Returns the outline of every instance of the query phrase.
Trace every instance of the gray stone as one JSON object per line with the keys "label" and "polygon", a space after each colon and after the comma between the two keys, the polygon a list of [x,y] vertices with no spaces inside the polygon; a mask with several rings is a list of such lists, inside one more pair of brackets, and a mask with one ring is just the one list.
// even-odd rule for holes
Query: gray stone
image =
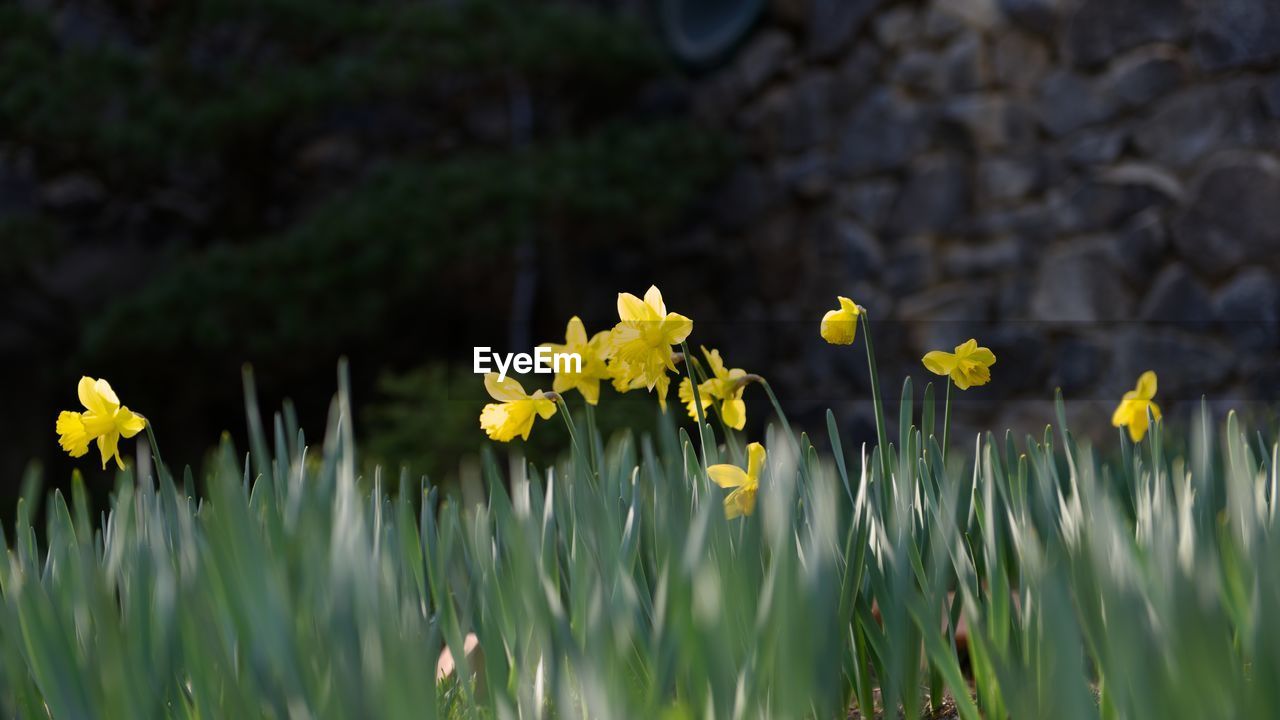
{"label": "gray stone", "polygon": [[932,239],[926,235],[897,240],[890,248],[882,275],[883,288],[896,297],[920,291],[935,284],[938,276],[937,260],[938,254]]}
{"label": "gray stone", "polygon": [[1112,230],[1146,209],[1165,207],[1176,203],[1182,195],[1181,189],[1174,178],[1151,168],[1138,168],[1134,171],[1126,172],[1105,171],[1068,188],[1065,194],[1055,195],[1056,223],[1059,230],[1068,233],[1088,233]]}
{"label": "gray stone", "polygon": [[740,230],[754,225],[781,202],[782,195],[778,186],[768,174],[754,165],[743,164],[733,171],[713,198],[712,205],[713,216],[722,227],[731,230]]}
{"label": "gray stone", "polygon": [[919,353],[942,348],[950,349],[971,337],[981,336],[988,325],[992,303],[992,288],[989,283],[965,282],[936,286],[904,298],[899,305],[897,315],[903,321],[907,335],[913,349]]}
{"label": "gray stone", "polygon": [[999,381],[984,389],[992,401],[1004,400],[1018,393],[1040,389],[1046,360],[1045,339],[1042,334],[1023,324],[995,324],[980,335],[981,344],[991,349],[998,359],[993,371],[998,374]]}
{"label": "gray stone", "polygon": [[1131,291],[1123,278],[1113,253],[1103,239],[1088,241],[1078,240],[1051,249],[1042,259],[1032,300],[1032,314],[1035,319],[1052,324],[1088,324],[1129,319],[1133,303]]}
{"label": "gray stone", "polygon": [[941,93],[944,88],[943,73],[945,69],[939,57],[934,53],[924,50],[911,50],[902,54],[894,65],[890,72],[890,81],[893,85],[923,93]]}
{"label": "gray stone", "polygon": [[750,41],[738,55],[734,62],[734,66],[742,91],[747,94],[753,94],[780,71],[794,44],[789,35],[781,30],[771,29],[760,33]]}
{"label": "gray stone", "polygon": [[815,200],[827,195],[831,188],[833,167],[829,154],[822,151],[814,151],[798,156],[784,158],[778,162],[775,172],[781,185],[798,197],[808,200]]}
{"label": "gray stone", "polygon": [[840,189],[838,202],[841,209],[872,230],[878,230],[883,227],[888,218],[898,191],[897,183],[887,180],[871,180],[863,182],[848,184]]}
{"label": "gray stone", "polygon": [[1057,70],[1050,74],[1041,85],[1038,101],[1040,123],[1055,136],[1061,136],[1083,127],[1109,119],[1116,111],[1115,102],[1099,89],[1089,78],[1066,70]]}
{"label": "gray stone", "polygon": [[830,57],[841,52],[874,10],[881,4],[881,0],[810,0],[809,21],[809,54],[816,58]]}
{"label": "gray stone", "polygon": [[1072,15],[1066,36],[1066,52],[1076,66],[1091,66],[1107,61],[1125,51],[1146,43],[1175,41],[1185,36],[1190,29],[1189,14],[1182,0],[1084,0]]}
{"label": "gray stone", "polygon": [[831,114],[830,109],[833,90],[833,81],[831,73],[823,71],[807,74],[793,86],[787,97],[787,101],[781,119],[781,144],[785,152],[799,152],[828,141],[832,135]]}
{"label": "gray stone", "polygon": [[999,0],[1000,8],[1009,19],[1021,27],[1034,32],[1048,35],[1054,33],[1057,27],[1060,10],[1060,0]]}
{"label": "gray stone", "polygon": [[1130,389],[1142,373],[1148,370],[1156,372],[1159,382],[1156,400],[1166,412],[1175,402],[1188,401],[1198,402],[1202,394],[1210,392],[1230,376],[1233,363],[1232,353],[1222,345],[1202,336],[1185,334],[1175,330],[1136,325],[1122,331],[1116,339],[1117,353],[1113,372],[1108,374],[1107,387],[1113,395]]}
{"label": "gray stone", "polygon": [[1275,75],[1263,81],[1262,90],[1263,98],[1268,111],[1273,118],[1280,118],[1280,75]]}
{"label": "gray stone", "polygon": [[978,244],[952,244],[946,248],[943,258],[943,266],[947,276],[958,277],[973,277],[988,276],[1016,270],[1022,261],[1022,250],[1020,244],[1012,238],[1005,237],[994,241]]}
{"label": "gray stone", "polygon": [[952,98],[943,105],[943,118],[960,126],[974,147],[985,150],[997,149],[1009,144],[1014,133],[1010,122],[1011,116],[1009,103],[1000,95],[980,94],[971,94]]}
{"label": "gray stone", "polygon": [[1053,386],[1059,388],[1068,396],[1086,392],[1096,383],[1108,358],[1105,349],[1095,342],[1082,337],[1067,337],[1055,348],[1050,381]]}
{"label": "gray stone", "polygon": [[992,60],[992,72],[997,83],[1021,93],[1029,93],[1037,88],[1048,71],[1050,60],[1050,52],[1048,46],[1042,41],[1025,33],[1014,31],[1006,31],[996,35],[993,39],[991,54]]}
{"label": "gray stone", "polygon": [[1261,268],[1248,268],[1237,273],[1213,298],[1213,308],[1220,327],[1238,349],[1247,353],[1273,351],[1280,347],[1280,283],[1274,275]]}
{"label": "gray stone", "polygon": [[1057,211],[1049,204],[1045,202],[1021,203],[1013,207],[987,211],[972,218],[964,225],[962,231],[971,235],[992,235],[1013,234],[1027,239],[1047,240],[1056,233],[1055,218]]}
{"label": "gray stone", "polygon": [[1253,81],[1242,79],[1186,89],[1169,96],[1157,104],[1150,116],[1136,126],[1134,140],[1140,150],[1154,159],[1178,167],[1189,167],[1208,153],[1225,145],[1267,145],[1273,142],[1276,136],[1265,115],[1265,106],[1259,97],[1260,90]]}
{"label": "gray stone", "polygon": [[1128,108],[1140,107],[1180,86],[1184,80],[1186,73],[1181,59],[1175,51],[1166,46],[1154,46],[1140,49],[1112,63],[1107,72],[1102,84],[1103,92],[1116,101],[1121,107]]}
{"label": "gray stone", "polygon": [[1216,71],[1239,68],[1271,62],[1280,59],[1280,5],[1271,0],[1197,0],[1198,11],[1195,26],[1194,46],[1199,63],[1207,70]]}
{"label": "gray stone", "polygon": [[892,233],[903,234],[946,232],[967,214],[971,206],[971,190],[967,166],[960,158],[947,155],[925,156],[915,164],[894,209],[889,226]]}
{"label": "gray stone", "polygon": [[921,107],[886,89],[881,89],[874,92],[855,108],[845,126],[841,140],[838,163],[840,168],[846,175],[855,177],[881,171],[900,169],[914,155],[925,148],[932,128],[932,119]]}
{"label": "gray stone", "polygon": [[995,156],[982,159],[978,166],[978,183],[981,196],[996,201],[1004,201],[1022,198],[1037,190],[1044,175],[1042,164],[1034,154],[1021,157]]}
{"label": "gray stone", "polygon": [[40,192],[42,203],[51,210],[62,212],[76,212],[92,209],[102,204],[106,198],[106,188],[95,178],[85,173],[70,173],[50,180],[43,185]]}
{"label": "gray stone", "polygon": [[1184,257],[1209,273],[1221,273],[1247,262],[1275,259],[1280,253],[1280,223],[1276,223],[1276,208],[1280,206],[1280,164],[1266,156],[1232,154],[1221,158],[1196,181],[1194,197],[1188,208],[1174,220],[1174,242]]}
{"label": "gray stone", "polygon": [[1104,127],[1100,128],[1087,128],[1067,136],[1060,144],[1062,158],[1068,163],[1077,167],[1089,167],[1108,164],[1116,160],[1120,155],[1128,136],[1128,130],[1121,128]]}
{"label": "gray stone", "polygon": [[977,91],[985,88],[989,83],[991,74],[982,35],[975,31],[966,31],[954,39],[943,52],[941,72],[941,91],[949,93],[964,93]]}
{"label": "gray stone", "polygon": [[872,43],[862,43],[846,55],[836,70],[836,83],[837,91],[832,99],[833,110],[841,116],[853,110],[861,100],[862,92],[879,80],[879,73],[882,60],[882,52]]}
{"label": "gray stone", "polygon": [[1133,217],[1118,234],[1114,241],[1118,259],[1130,281],[1139,285],[1146,285],[1153,277],[1160,263],[1165,257],[1169,247],[1168,233],[1160,208],[1151,208]]}
{"label": "gray stone", "polygon": [[916,40],[921,34],[921,18],[920,13],[910,6],[898,5],[878,14],[873,21],[874,32],[877,39],[884,47],[894,48],[904,46]]}
{"label": "gray stone", "polygon": [[878,278],[884,267],[884,256],[876,237],[856,223],[845,220],[840,220],[833,223],[833,230],[837,246],[840,250],[841,265],[845,270],[844,274],[850,282]]}
{"label": "gray stone", "polygon": [[1157,275],[1139,309],[1139,318],[1150,323],[1164,323],[1191,331],[1203,331],[1209,327],[1214,318],[1207,289],[1182,263],[1175,263],[1165,268]]}
{"label": "gray stone", "polygon": [[1001,15],[995,0],[931,0],[926,19],[926,33],[933,37],[944,37],[966,28],[984,31],[993,29],[1000,23]]}

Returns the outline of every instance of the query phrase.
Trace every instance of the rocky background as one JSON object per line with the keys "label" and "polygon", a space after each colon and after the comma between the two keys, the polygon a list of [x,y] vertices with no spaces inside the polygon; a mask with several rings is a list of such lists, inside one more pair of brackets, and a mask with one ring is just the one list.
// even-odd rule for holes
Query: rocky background
{"label": "rocky background", "polygon": [[[1157,370],[1165,409],[1190,411],[1206,393],[1212,402],[1239,407],[1275,402],[1280,384],[1280,162],[1280,4],[1267,0],[847,0],[834,2],[777,0],[763,23],[723,66],[699,81],[693,92],[697,116],[740,137],[745,149],[698,237],[755,270],[753,312],[779,329],[819,311],[838,292],[854,297],[886,325],[876,347],[900,372],[917,372],[920,354],[977,337],[1000,357],[991,386],[964,394],[963,425],[1042,430],[1054,387],[1062,387],[1082,428],[1103,435],[1113,403],[1144,369]],[[788,386],[813,389],[814,405],[832,402],[865,430],[869,422],[862,356],[824,352],[807,324],[776,345],[791,348]]]}
{"label": "rocky background", "polygon": [[[1274,403],[1280,383],[1280,159],[1280,4],[1258,0],[771,0],[732,51],[696,66],[681,63],[664,43],[657,2],[242,0],[25,0],[0,5],[0,369],[7,385],[0,472],[11,499],[33,456],[60,485],[74,467],[101,479],[95,466],[58,453],[52,426],[81,374],[109,377],[127,403],[151,417],[170,463],[195,463],[224,429],[243,446],[242,364],[253,363],[264,408],[289,397],[314,438],[324,424],[338,357],[350,358],[363,448],[375,460],[447,477],[484,443],[475,422],[484,395],[464,365],[474,344],[516,351],[562,336],[565,319],[578,313],[593,332],[614,322],[614,294],[660,284],[670,306],[697,319],[695,342],[721,348],[730,364],[770,376],[796,424],[820,432],[829,406],[854,441],[874,436],[863,347],[829,348],[817,338],[817,321],[842,293],[870,308],[890,406],[905,374],[925,382],[920,355],[976,337],[999,355],[993,384],[957,396],[957,437],[987,426],[1039,432],[1052,418],[1053,388],[1062,387],[1076,430],[1110,440],[1110,409],[1143,369],[1158,371],[1165,410],[1186,415],[1205,393],[1215,405],[1258,409]],[[602,423],[652,419],[652,399],[631,395],[602,404]],[[566,441],[549,426],[524,451],[551,454]],[[760,433],[767,402],[752,389],[749,433]]]}

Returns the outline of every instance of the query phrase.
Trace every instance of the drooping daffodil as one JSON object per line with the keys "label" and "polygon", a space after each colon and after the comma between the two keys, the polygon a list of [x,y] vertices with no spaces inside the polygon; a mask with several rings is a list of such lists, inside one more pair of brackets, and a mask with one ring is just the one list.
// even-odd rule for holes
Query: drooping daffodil
{"label": "drooping daffodil", "polygon": [[95,379],[85,376],[79,382],[77,390],[79,399],[86,410],[82,412],[64,411],[59,414],[56,425],[60,446],[73,457],[80,457],[87,454],[90,441],[95,441],[100,452],[104,470],[109,459],[114,458],[119,468],[123,470],[125,466],[118,447],[120,438],[130,438],[142,431],[146,426],[145,418],[123,406],[108,382],[104,379]]}
{"label": "drooping daffodil", "polygon": [[627,389],[647,388],[651,391],[657,389],[661,406],[665,411],[667,391],[670,381],[667,371],[675,371],[672,348],[685,340],[693,330],[693,320],[677,313],[668,312],[659,289],[652,285],[645,294],[643,300],[629,293],[619,293],[617,304],[620,321],[612,330],[608,343],[608,351],[611,373],[616,379],[616,384]]}
{"label": "drooping daffodil", "polygon": [[579,317],[575,316],[568,321],[564,344],[543,344],[553,353],[577,354],[581,359],[580,372],[575,367],[562,372],[558,368],[553,383],[553,391],[562,394],[570,390],[577,390],[590,405],[598,404],[600,380],[609,380],[611,376],[606,364],[607,347],[610,335],[610,331],[601,331],[588,338],[584,325]]}
{"label": "drooping daffodil", "polygon": [[724,498],[724,509],[727,518],[731,519],[744,515],[750,515],[754,512],[760,477],[766,458],[765,448],[759,442],[752,442],[747,446],[748,460],[746,471],[732,464],[718,464],[708,467],[707,471],[710,478],[722,488],[733,488],[733,492]]}
{"label": "drooping daffodil", "polygon": [[479,417],[480,426],[491,439],[506,443],[517,436],[527,440],[536,416],[547,420],[554,415],[557,409],[555,401],[558,396],[538,390],[531,394],[527,393],[519,382],[509,377],[499,379],[498,373],[487,373],[483,382],[491,397],[499,402],[485,405]]}
{"label": "drooping daffodil", "polygon": [[956,347],[954,353],[939,351],[931,351],[923,357],[923,364],[930,372],[942,376],[949,376],[958,389],[962,390],[986,384],[991,380],[990,367],[995,364],[996,358],[990,349],[978,346],[976,339],[971,339]]}
{"label": "drooping daffodil", "polygon": [[[734,429],[741,430],[746,424],[746,406],[742,398],[747,382],[754,377],[747,374],[745,370],[739,368],[727,369],[718,350],[701,348],[713,376],[698,385],[698,395],[704,419],[709,408],[716,404],[725,424]],[[692,419],[698,419],[698,409],[695,403],[691,380],[686,376],[681,382],[678,391],[679,398],[685,404]]]}
{"label": "drooping daffodil", "polygon": [[839,308],[827,312],[822,319],[820,326],[821,337],[828,343],[838,345],[849,345],[853,343],[856,336],[857,324],[862,311],[861,307],[846,297],[838,296]]}
{"label": "drooping daffodil", "polygon": [[1112,423],[1114,427],[1126,427],[1133,442],[1139,442],[1145,435],[1149,426],[1148,409],[1152,418],[1159,420],[1161,416],[1160,408],[1153,400],[1157,390],[1157,375],[1152,371],[1148,370],[1139,377],[1135,389],[1126,392],[1113,414]]}

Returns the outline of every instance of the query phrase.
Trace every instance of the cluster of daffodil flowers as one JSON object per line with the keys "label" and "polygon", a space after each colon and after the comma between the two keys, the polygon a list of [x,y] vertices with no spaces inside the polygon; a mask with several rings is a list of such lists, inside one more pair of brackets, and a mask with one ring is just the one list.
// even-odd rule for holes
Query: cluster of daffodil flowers
{"label": "cluster of daffodil flowers", "polygon": [[[728,368],[717,349],[700,348],[710,373],[694,374],[701,364],[681,350],[694,327],[691,318],[668,311],[659,288],[651,286],[642,298],[621,292],[617,301],[618,323],[611,329],[589,336],[579,317],[569,319],[564,343],[543,345],[554,353],[576,353],[582,360],[578,370],[557,370],[551,390],[527,392],[517,380],[490,372],[483,380],[487,391],[496,402],[484,405],[478,420],[489,438],[502,442],[529,437],[536,418],[550,419],[565,402],[565,393],[576,389],[590,408],[599,403],[601,381],[608,381],[619,393],[642,389],[657,393],[659,405],[665,412],[671,376],[682,361],[687,370],[677,392],[691,419],[701,423],[713,409],[727,429],[742,430],[746,424],[745,387],[753,381],[764,385],[785,427],[787,423],[765,379],[739,368]],[[87,454],[91,441],[97,444],[104,468],[112,457],[122,470],[124,466],[118,440],[132,437],[147,427],[147,419],[123,406],[106,380],[82,377],[77,390],[84,412],[62,411],[55,424],[61,447],[75,458]],[[948,379],[942,446],[946,450],[952,384],[962,391],[989,383],[996,356],[972,338],[949,352],[931,351],[922,358],[923,366],[930,372]],[[722,487],[734,489],[724,500],[726,516],[752,515],[767,450],[756,441],[747,447],[747,469],[721,463],[707,468],[708,477]],[[1156,373],[1148,371],[1141,375],[1135,389],[1126,393],[1111,419],[1115,427],[1125,427],[1134,443],[1143,439],[1152,419],[1160,420],[1160,409],[1153,401],[1157,385]],[[844,296],[836,298],[839,306],[821,317],[819,336],[832,345],[850,345],[855,341],[859,323],[868,323],[866,309]],[[865,338],[880,444],[884,445],[883,410],[869,330]]]}

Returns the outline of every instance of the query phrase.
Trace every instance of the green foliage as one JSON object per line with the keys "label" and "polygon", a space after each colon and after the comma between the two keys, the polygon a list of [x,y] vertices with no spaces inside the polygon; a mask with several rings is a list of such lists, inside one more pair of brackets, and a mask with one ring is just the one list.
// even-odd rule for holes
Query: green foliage
{"label": "green foliage", "polygon": [[52,15],[11,6],[0,8],[0,25],[7,33],[0,47],[0,133],[36,147],[54,163],[87,162],[115,180],[141,184],[183,162],[200,166],[237,153],[255,153],[288,122],[317,121],[327,110],[382,100],[409,100],[447,85],[449,75],[496,79],[519,77],[539,90],[569,87],[593,100],[629,89],[665,66],[661,53],[645,31],[612,18],[557,3],[476,0],[455,4],[385,2],[353,3],[342,0],[206,0],[169,5],[140,25],[136,43],[106,42],[94,46],[66,45],[54,33]]}
{"label": "green foliage", "polygon": [[[96,528],[78,478],[69,504],[56,492],[46,505],[45,543],[37,543],[27,501],[20,505],[11,544],[0,548],[0,699],[5,715],[434,717],[444,715],[639,717],[845,717],[852,703],[869,710],[877,688],[885,706],[919,718],[926,686],[955,696],[960,717],[1265,717],[1275,705],[1280,652],[1271,608],[1280,603],[1275,444],[1253,443],[1233,413],[1215,430],[1207,409],[1191,430],[1188,457],[1168,457],[1161,423],[1136,447],[1120,436],[1120,460],[1104,465],[1063,426],[1038,438],[980,437],[974,458],[944,457],[935,435],[918,429],[908,380],[893,441],[858,458],[846,458],[833,418],[828,427],[834,456],[822,459],[806,439],[767,433],[768,458],[755,515],[728,522],[704,464],[743,461],[739,450],[710,444],[702,459],[686,431],[664,421],[652,437],[617,436],[608,446],[579,415],[572,452],[544,468],[483,453],[480,493],[464,501],[403,479],[399,494],[387,495],[382,479],[359,483],[348,396],[340,392],[323,447],[308,450],[290,415],[276,417],[272,439],[253,421],[248,464],[226,443],[204,479],[203,500],[196,500],[165,470],[121,475],[105,524]],[[463,661],[457,678],[435,686],[430,681],[442,643]],[[964,676],[954,633],[961,616],[968,626],[971,679]],[[934,430],[933,392],[927,387],[921,425]],[[478,636],[482,654],[460,653],[467,632]]]}
{"label": "green foliage", "polygon": [[[571,226],[569,239],[607,232],[611,242],[644,238],[671,223],[728,157],[723,142],[684,123],[633,128],[609,128],[579,140],[559,142],[511,154],[477,156],[436,164],[408,160],[385,169],[345,196],[334,199],[285,232],[246,245],[224,245],[182,261],[150,285],[108,307],[86,338],[86,350],[95,357],[126,355],[143,346],[156,355],[236,351],[242,357],[335,353],[380,337],[397,337],[412,327],[440,337],[448,332],[447,315],[422,309],[456,307],[456,299],[440,290],[450,288],[447,270],[455,270],[468,258],[483,258],[487,276],[499,275],[506,267],[502,256],[535,227]],[[665,174],[672,166],[682,167],[673,177]]]}
{"label": "green foliage", "polygon": [[[458,458],[473,457],[486,441],[479,429],[478,418],[482,407],[491,401],[471,367],[453,368],[439,362],[404,373],[384,375],[378,382],[377,395],[363,416],[362,432],[365,467],[381,466],[390,469],[406,468],[413,479],[425,475],[444,489],[455,489],[460,478]],[[591,415],[601,436],[608,437],[623,431],[649,432],[655,428],[656,402],[653,395],[641,390],[618,395],[604,383],[601,388],[602,402]],[[544,466],[552,464],[570,440],[560,418],[540,425],[527,441],[512,441],[532,463]],[[550,379],[530,378],[520,380],[528,390],[550,389]],[[576,393],[571,393],[575,413],[587,413]],[[672,397],[671,412],[679,410]]]}

